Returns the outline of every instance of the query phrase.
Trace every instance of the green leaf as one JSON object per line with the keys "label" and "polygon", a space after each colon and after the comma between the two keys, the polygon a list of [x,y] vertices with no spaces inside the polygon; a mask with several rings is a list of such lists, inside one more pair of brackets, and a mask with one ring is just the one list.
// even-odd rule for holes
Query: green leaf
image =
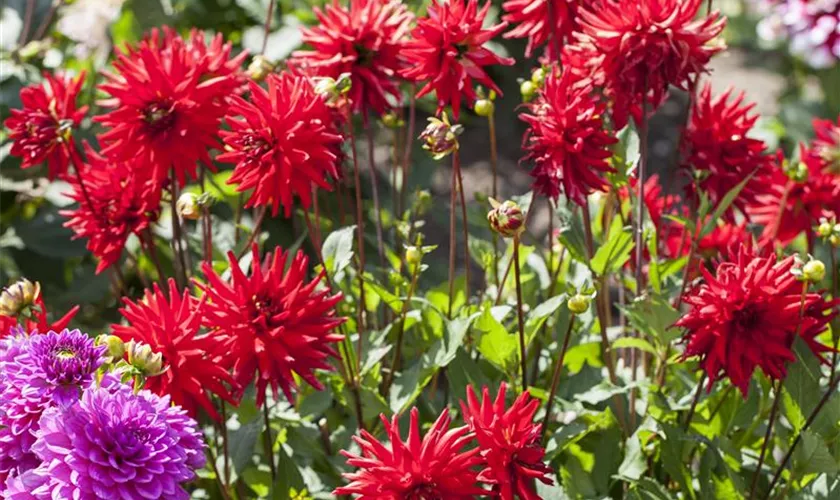
{"label": "green leaf", "polygon": [[832,455],[827,445],[822,438],[809,430],[802,432],[802,438],[798,448],[794,451],[793,458],[793,468],[797,475],[816,473],[822,473],[833,474],[840,470],[837,461]]}
{"label": "green leaf", "polygon": [[601,357],[600,342],[589,342],[587,343],[579,344],[572,347],[567,351],[564,361],[564,366],[566,366],[570,375],[578,374],[586,363],[593,368],[599,368],[603,366],[603,361]]}
{"label": "green leaf", "polygon": [[632,232],[629,226],[627,227],[622,226],[622,222],[620,217],[614,217],[611,225],[607,242],[598,249],[592,259],[590,265],[591,270],[598,276],[603,276],[609,274],[618,270],[627,262],[634,246]]}
{"label": "green leaf", "polygon": [[654,346],[650,344],[647,340],[641,338],[631,337],[622,337],[612,343],[612,349],[625,348],[633,348],[650,353],[656,356],[658,353]]}
{"label": "green leaf", "polygon": [[643,454],[638,429],[631,437],[626,440],[624,459],[618,469],[617,476],[624,480],[632,482],[638,481],[647,469],[647,463]]}
{"label": "green leaf", "polygon": [[515,361],[518,347],[518,341],[515,334],[510,334],[501,323],[494,318],[490,308],[485,308],[475,323],[475,328],[482,333],[478,346],[478,350],[484,358],[504,371]]}
{"label": "green leaf", "polygon": [[17,219],[13,226],[17,235],[22,241],[26,248],[42,256],[60,259],[85,256],[88,252],[85,247],[85,240],[71,240],[74,233],[70,229],[62,226],[66,219],[58,213],[57,209],[50,207],[39,211],[37,215],[31,220]]}
{"label": "green leaf", "polygon": [[549,317],[553,315],[566,301],[566,296],[564,294],[552,297],[537,306],[529,313],[525,323],[526,341],[526,347],[529,346],[531,341]]}
{"label": "green leaf", "polygon": [[288,455],[284,446],[280,446],[275,452],[275,456],[277,460],[277,475],[273,490],[272,498],[275,500],[287,500],[291,498],[290,491],[292,488],[299,490],[305,487],[303,479],[295,460]]}
{"label": "green leaf", "polygon": [[675,498],[668,490],[665,486],[649,478],[645,477],[638,481],[629,492],[631,499],[646,500],[672,500]]}
{"label": "green leaf", "polygon": [[585,234],[581,217],[578,213],[570,211],[566,204],[561,204],[558,204],[556,212],[559,222],[559,234],[558,239],[564,246],[573,259],[588,265],[589,261],[585,240]]}
{"label": "green leaf", "polygon": [[242,474],[247,466],[251,465],[252,458],[254,454],[254,449],[263,426],[262,419],[256,418],[242,425],[239,429],[229,432],[230,440],[229,452],[233,468],[238,474]]}
{"label": "green leaf", "polygon": [[691,473],[687,469],[683,455],[683,448],[686,438],[682,429],[671,424],[662,423],[662,429],[665,434],[665,438],[660,442],[661,462],[665,469],[678,483],[683,493],[692,499],[696,498],[696,493],[691,485],[692,481]]}
{"label": "green leaf", "polygon": [[242,473],[242,478],[246,485],[260,498],[264,498],[268,497],[271,491],[271,475],[269,470],[265,470],[254,467],[249,467]]}
{"label": "green leaf", "polygon": [[327,271],[335,282],[340,282],[343,277],[343,271],[349,265],[352,260],[353,254],[353,242],[356,226],[352,225],[334,231],[328,235],[322,246],[322,254]]}
{"label": "green leaf", "polygon": [[632,303],[624,308],[631,326],[636,329],[664,343],[668,343],[680,336],[679,328],[671,328],[679,317],[679,312],[674,309],[667,300],[656,296],[647,296],[643,299]]}
{"label": "green leaf", "polygon": [[715,208],[711,216],[702,227],[698,240],[707,235],[717,226],[718,222],[726,211],[730,206],[746,185],[752,179],[754,172],[746,177],[737,185],[725,194]]}

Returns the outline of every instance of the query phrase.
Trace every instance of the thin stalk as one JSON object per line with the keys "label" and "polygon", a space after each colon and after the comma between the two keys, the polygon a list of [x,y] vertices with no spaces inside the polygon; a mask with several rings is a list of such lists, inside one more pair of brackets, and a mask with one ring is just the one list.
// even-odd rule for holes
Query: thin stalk
{"label": "thin stalk", "polygon": [[36,1],[34,0],[27,0],[24,16],[23,27],[21,30],[18,41],[18,45],[22,47],[27,41],[33,18]]}
{"label": "thin stalk", "polygon": [[237,204],[234,209],[234,240],[235,244],[239,244],[241,233],[241,227],[242,215],[244,211],[244,194],[239,192]]}
{"label": "thin stalk", "polygon": [[456,232],[455,226],[456,224],[456,218],[455,214],[457,201],[456,195],[457,185],[457,172],[453,165],[452,173],[450,199],[449,240],[449,269],[448,288],[449,292],[447,316],[451,320],[453,316],[454,286],[455,278]]}
{"label": "thin stalk", "polygon": [[401,168],[402,170],[402,177],[400,185],[400,212],[404,211],[406,207],[407,182],[410,169],[410,161],[412,149],[412,145],[414,140],[416,113],[416,101],[415,97],[416,89],[416,85],[412,83],[409,90],[409,116],[407,122],[407,128],[403,159]]}
{"label": "thin stalk", "polygon": [[174,254],[173,261],[177,263],[175,267],[177,281],[180,289],[187,285],[187,267],[184,255],[185,250],[182,245],[182,232],[179,215],[176,206],[179,195],[179,187],[174,166],[173,166],[172,171],[170,197],[170,205],[173,234],[173,238],[172,245]]}
{"label": "thin stalk", "polygon": [[276,0],[269,0],[269,3],[264,24],[264,35],[260,53],[261,55],[265,53],[267,47],[267,43],[268,37],[270,33],[271,20],[273,16],[273,11]]}
{"label": "thin stalk", "polygon": [[276,466],[274,462],[273,449],[273,441],[271,436],[267,391],[267,387],[264,394],[263,414],[265,430],[264,435],[264,452],[269,463],[271,472],[272,484],[276,481]]}
{"label": "thin stalk", "polygon": [[375,216],[374,220],[377,240],[377,248],[379,256],[380,264],[383,268],[385,264],[384,242],[382,227],[381,208],[379,196],[377,170],[375,162],[374,133],[372,123],[366,127],[367,135],[369,159],[372,191],[374,204]]}
{"label": "thin stalk", "polygon": [[161,263],[158,257],[156,247],[151,229],[147,228],[144,235],[145,237],[141,236],[141,245],[155,266],[158,275],[158,279],[163,286],[166,282],[166,275],[163,270]]}
{"label": "thin stalk", "polygon": [[412,272],[412,276],[406,299],[403,303],[400,317],[399,328],[397,332],[396,346],[393,358],[391,363],[389,372],[385,375],[385,379],[383,385],[383,395],[387,395],[393,381],[400,362],[406,320],[412,297],[417,285],[420,265],[416,263]]}
{"label": "thin stalk", "polygon": [[[645,188],[647,163],[649,159],[648,152],[648,128],[647,87],[645,83],[642,101],[642,115],[639,125],[640,157],[637,184],[638,191],[636,201],[637,205],[635,242],[636,254],[635,279],[636,283],[636,298],[643,297],[645,290],[645,286],[643,270],[644,253],[643,249],[644,241]],[[634,383],[637,378],[639,355],[637,349],[630,349],[631,379]],[[630,411],[631,425],[635,424],[637,390],[631,388],[630,397]],[[633,331],[633,337],[641,337],[640,331]]]}
{"label": "thin stalk", "polygon": [[769,443],[771,439],[772,432],[776,418],[779,404],[781,400],[782,384],[782,380],[778,381],[776,389],[767,427],[760,452],[759,459],[754,476],[753,477],[748,498],[753,499],[755,498],[755,491],[758,483],[758,479],[761,474],[761,469],[763,465]]}
{"label": "thin stalk", "polygon": [[315,220],[314,227],[315,232],[314,236],[316,237],[317,245],[316,252],[320,252],[322,243],[321,224],[320,209],[319,205],[318,188],[313,184],[313,191],[312,195],[314,215]]}
{"label": "thin stalk", "polygon": [[360,175],[355,137],[352,121],[348,115],[348,133],[350,141],[353,164],[354,176],[354,183],[356,207],[357,240],[358,252],[358,268],[357,272],[358,276],[360,291],[360,298],[358,306],[358,327],[359,337],[357,345],[356,374],[360,372],[360,360],[362,352],[363,336],[362,334],[365,330],[365,303],[365,288],[364,271],[366,264],[364,238],[364,223]]}
{"label": "thin stalk", "polygon": [[218,483],[221,496],[222,496],[223,500],[231,500],[230,494],[227,490],[227,486],[223,483],[222,478],[218,470],[216,463],[216,456],[212,452],[211,448],[209,446],[206,451],[209,456],[206,461],[210,462],[213,471]]}
{"label": "thin stalk", "polygon": [[706,379],[707,376],[705,371],[698,382],[694,397],[691,406],[687,415],[685,421],[683,429],[687,432],[689,429],[698,404],[699,402]]}
{"label": "thin stalk", "polygon": [[[401,220],[402,216],[399,205],[399,199],[397,187],[398,177],[398,171],[400,164],[398,159],[399,155],[400,139],[399,129],[394,128],[392,131],[393,146],[391,150],[391,159],[390,170],[391,178],[390,185],[391,207],[392,212],[396,220]],[[395,243],[395,247],[399,248],[398,238],[399,234],[397,230],[397,224],[392,224],[391,236]]]}
{"label": "thin stalk", "polygon": [[[840,276],[838,276],[837,258],[833,246],[830,246],[830,261],[832,281],[832,300],[838,300],[838,288],[840,288]],[[837,375],[838,347],[838,343],[840,340],[840,333],[833,329],[832,334],[834,338],[830,373],[829,378],[829,385],[832,385]]]}
{"label": "thin stalk", "polygon": [[504,273],[497,291],[497,295],[495,305],[499,305],[501,301],[502,295],[504,290],[504,286],[508,278],[511,269],[513,265],[513,260],[511,259],[508,264]]}
{"label": "thin stalk", "polygon": [[513,251],[514,271],[517,299],[517,311],[521,370],[522,388],[524,392],[528,387],[527,380],[527,361],[525,341],[523,305],[521,287],[520,267],[519,260],[519,247],[520,243],[518,235],[513,237]]}
{"label": "thin stalk", "polygon": [[251,250],[251,246],[256,240],[260,232],[261,226],[265,218],[266,214],[268,210],[267,206],[260,207],[260,211],[255,222],[253,230],[250,235],[248,239],[243,247],[240,251],[239,255],[237,255],[237,259],[240,259]]}
{"label": "thin stalk", "polygon": [[813,423],[820,412],[832,395],[834,395],[840,382],[840,377],[836,377],[826,392],[808,417],[805,423],[783,458],[777,470],[772,479],[765,498],[769,498],[775,486],[780,479],[782,473],[786,467],[796,447],[801,440],[804,433]]}
{"label": "thin stalk", "polygon": [[222,419],[221,428],[223,443],[222,441],[223,455],[223,462],[224,484],[226,488],[229,488],[230,482],[229,452],[229,448],[227,426],[227,415],[226,404],[224,400],[220,400],[221,404],[221,417]]}
{"label": "thin stalk", "polygon": [[34,35],[33,40],[41,40],[44,36],[48,28],[51,24],[56,12],[60,5],[64,3],[64,0],[54,0],[51,4],[50,8],[46,15],[44,19],[36,30]]}
{"label": "thin stalk", "polygon": [[541,431],[543,437],[545,436],[550,421],[553,404],[559,382],[560,376],[572,333],[575,318],[575,314],[571,314],[568,327],[566,332],[561,350],[556,361],[552,377],[552,381],[547,402],[546,411]]}
{"label": "thin stalk", "polygon": [[462,225],[464,240],[464,256],[465,278],[465,299],[468,303],[470,295],[469,291],[470,285],[470,266],[469,243],[469,234],[466,207],[465,194],[459,151],[456,149],[453,153],[453,167],[457,176],[462,218]]}
{"label": "thin stalk", "polygon": [[[492,198],[498,199],[498,179],[497,181],[498,161],[497,144],[495,124],[495,115],[492,111],[488,116],[488,127],[490,143],[490,159],[492,171]],[[498,234],[494,231],[492,237],[493,251],[494,255],[493,266],[494,276],[496,288],[499,289],[500,285],[498,263],[499,265],[498,238]]]}

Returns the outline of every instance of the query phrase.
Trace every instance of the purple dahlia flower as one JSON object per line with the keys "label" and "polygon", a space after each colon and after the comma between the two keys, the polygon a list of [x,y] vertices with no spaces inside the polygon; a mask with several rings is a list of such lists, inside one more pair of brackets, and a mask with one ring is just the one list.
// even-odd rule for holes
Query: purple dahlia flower
{"label": "purple dahlia flower", "polygon": [[203,467],[205,462],[202,438],[195,421],[180,407],[171,406],[169,396],[161,397],[144,390],[136,394],[127,385],[106,383],[101,387],[92,387],[85,391],[79,401],[71,406],[50,408],[43,414],[37,440],[31,450],[44,462],[33,472],[46,481],[31,492],[35,499],[70,498],[82,500],[95,499],[186,499],[190,496],[180,485],[195,478],[195,469]]}
{"label": "purple dahlia flower", "polygon": [[94,340],[77,330],[57,333],[52,331],[42,335],[29,335],[18,329],[10,336],[0,341],[0,489],[8,476],[18,474],[37,466],[39,462],[30,450],[34,442],[39,420],[44,411],[54,406],[71,404],[78,399],[82,390],[91,384],[95,371],[103,363],[104,347],[94,345]]}

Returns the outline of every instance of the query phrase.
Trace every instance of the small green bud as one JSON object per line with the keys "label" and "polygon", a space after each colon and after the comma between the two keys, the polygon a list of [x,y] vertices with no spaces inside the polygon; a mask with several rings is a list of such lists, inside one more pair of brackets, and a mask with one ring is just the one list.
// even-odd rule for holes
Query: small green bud
{"label": "small green bud", "polygon": [[840,247],[840,235],[836,234],[833,234],[829,237],[829,241],[833,247]]}
{"label": "small green bud", "polygon": [[352,86],[352,79],[350,73],[345,72],[340,74],[338,78],[335,82],[335,87],[336,91],[340,94],[344,94],[348,93]]}
{"label": "small green bud", "polygon": [[128,363],[145,376],[149,377],[161,374],[163,370],[162,354],[153,352],[152,347],[147,344],[131,340],[126,347],[128,355]]}
{"label": "small green bud", "polygon": [[198,220],[201,216],[201,209],[198,196],[194,193],[184,192],[178,199],[176,203],[176,211],[181,218],[191,220]]}
{"label": "small green bud", "polygon": [[828,220],[823,220],[818,227],[817,232],[817,236],[824,238],[830,236],[833,232],[834,226]]}
{"label": "small green bud", "polygon": [[491,116],[494,112],[494,103],[488,99],[480,99],[475,102],[474,111],[478,116],[487,117]]}
{"label": "small green bud", "polygon": [[423,257],[423,253],[421,249],[415,246],[407,246],[405,256],[408,266],[412,269],[421,263]]}
{"label": "small green bud", "polygon": [[393,129],[398,129],[406,124],[397,114],[393,112],[389,112],[382,116],[381,120],[383,124],[386,128]]}
{"label": "small green bud", "polygon": [[523,81],[520,86],[520,90],[523,102],[529,102],[533,99],[535,95],[537,90],[537,86],[531,81]]}
{"label": "small green bud", "polygon": [[824,279],[826,272],[826,268],[823,262],[819,260],[810,260],[809,262],[805,263],[802,269],[802,279],[811,283],[819,283]]}
{"label": "small green bud", "polygon": [[125,345],[119,337],[112,335],[103,334],[96,337],[95,345],[106,346],[106,353],[114,360],[122,359],[126,352]]}
{"label": "small green bud", "polygon": [[252,79],[258,82],[263,81],[268,75],[274,71],[275,65],[268,59],[261,55],[256,55],[248,66],[247,75]]}
{"label": "small green bud", "polygon": [[547,75],[544,68],[540,67],[535,70],[532,74],[531,80],[537,87],[542,87],[545,81]]}
{"label": "small green bud", "polygon": [[800,162],[794,165],[788,164],[784,167],[786,175],[792,180],[796,182],[802,183],[807,181],[809,177],[810,172],[807,166],[804,162]]}
{"label": "small green bud", "polygon": [[588,310],[591,302],[591,297],[581,294],[576,294],[569,298],[567,302],[567,306],[571,312],[577,315],[584,313]]}

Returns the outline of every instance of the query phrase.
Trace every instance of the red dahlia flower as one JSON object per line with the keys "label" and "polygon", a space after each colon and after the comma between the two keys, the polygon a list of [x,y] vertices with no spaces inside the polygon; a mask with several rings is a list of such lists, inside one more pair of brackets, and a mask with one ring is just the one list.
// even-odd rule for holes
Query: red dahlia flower
{"label": "red dahlia flower", "polygon": [[821,165],[821,170],[835,175],[840,176],[840,115],[839,115],[836,123],[830,120],[814,119],[813,124],[815,135],[810,152],[811,159]]}
{"label": "red dahlia flower", "polygon": [[450,421],[448,410],[444,410],[427,433],[421,439],[418,418],[418,410],[414,407],[411,411],[408,439],[404,442],[400,436],[398,416],[394,416],[390,422],[382,415],[385,431],[390,441],[390,446],[386,446],[365,430],[361,430],[361,436],[352,438],[361,448],[361,455],[356,455],[342,449],[341,454],[348,458],[347,464],[357,468],[357,472],[342,474],[350,483],[335,490],[333,495],[358,495],[359,500],[387,499],[426,500],[469,500],[488,492],[476,486],[477,475],[473,468],[480,463],[477,448],[463,452],[464,447],[473,439],[473,435],[466,426],[448,429]]}
{"label": "red dahlia flower", "polygon": [[337,129],[333,114],[321,97],[317,95],[309,79],[287,72],[278,75],[272,74],[267,77],[268,91],[253,82],[249,83],[251,94],[249,102],[237,96],[231,98],[231,114],[242,118],[227,117],[231,131],[222,131],[226,152],[218,157],[219,161],[237,164],[228,183],[237,185],[238,192],[254,189],[245,206],[272,206],[272,215],[277,215],[281,204],[287,217],[291,214],[294,196],[299,197],[305,209],[311,205],[312,184],[330,191],[329,179],[338,177],[338,155],[342,137]]}
{"label": "red dahlia flower", "polygon": [[487,387],[483,387],[481,404],[478,400],[472,386],[467,387],[467,403],[461,402],[462,413],[470,429],[475,435],[484,468],[478,476],[479,480],[490,484],[494,493],[498,494],[502,500],[513,500],[517,498],[525,500],[536,500],[540,498],[533,487],[535,479],[547,484],[553,483],[549,476],[553,471],[543,462],[545,451],[541,445],[541,425],[533,422],[534,415],[541,404],[526,391],[519,396],[510,408],[506,409],[505,397],[507,386],[503,381],[495,400],[491,401]]}
{"label": "red dahlia flower", "polygon": [[582,34],[577,38],[593,52],[593,57],[603,57],[602,63],[606,81],[615,101],[615,120],[619,129],[626,123],[628,111],[640,118],[643,99],[647,101],[647,110],[655,110],[664,100],[669,84],[686,90],[690,76],[703,72],[711,56],[724,48],[723,44],[712,41],[723,29],[725,22],[717,11],[706,17],[695,19],[704,0],[623,0],[614,2],[598,2],[592,6],[580,8],[579,17]]}
{"label": "red dahlia flower", "polygon": [[188,177],[195,179],[199,162],[214,170],[208,150],[218,146],[217,131],[226,109],[225,100],[238,86],[236,76],[217,67],[215,77],[213,69],[218,63],[218,57],[198,57],[194,39],[190,44],[167,30],[163,35],[156,29],[135,47],[128,46],[125,52],[117,51],[114,64],[117,74],[104,73],[108,81],[99,88],[113,97],[101,103],[113,111],[94,119],[110,129],[98,137],[104,143],[103,154],[122,160],[136,159],[138,167],[153,173],[158,180],[166,178],[171,168],[179,184],[184,185]]}
{"label": "red dahlia flower", "polygon": [[[243,51],[234,57],[231,57],[233,46],[232,42],[225,42],[221,33],[217,33],[207,45],[205,38],[205,33],[194,28],[190,32],[189,38],[185,41],[187,54],[190,58],[190,65],[203,68],[202,81],[222,77],[232,77],[242,91],[246,90],[244,84],[248,79],[242,68],[242,64],[248,55],[247,51]],[[164,27],[164,32],[170,46],[176,46],[177,42],[173,41],[179,36],[175,31]]]}
{"label": "red dahlia flower", "polygon": [[534,190],[539,193],[556,200],[563,191],[570,200],[584,207],[586,196],[595,191],[604,191],[608,185],[603,177],[605,173],[614,171],[607,161],[612,154],[609,146],[618,141],[604,128],[603,117],[606,105],[593,94],[591,85],[582,83],[571,71],[561,71],[555,67],[550,72],[536,100],[527,105],[528,111],[520,117],[530,126],[523,139],[523,148],[528,152],[522,160],[533,161]]}
{"label": "red dahlia flower", "polygon": [[252,250],[251,276],[245,275],[232,252],[228,254],[232,281],[226,283],[205,261],[202,268],[208,284],[198,284],[208,298],[203,318],[205,325],[227,338],[224,346],[233,362],[233,377],[240,386],[245,387],[256,378],[257,404],[263,403],[267,386],[271,385],[275,398],[280,387],[288,399],[292,400],[292,389],[296,387],[295,374],[320,391],[324,387],[315,376],[314,370],[332,368],[326,358],[337,355],[331,344],[341,341],[344,337],[333,332],[345,319],[335,317],[335,306],[341,299],[341,294],[331,295],[328,289],[316,290],[324,274],[306,283],[308,258],[299,250],[286,269],[288,254],[279,249],[267,255],[261,266],[256,244]]}
{"label": "red dahlia flower", "polygon": [[164,371],[161,375],[149,378],[145,388],[159,395],[170,395],[174,403],[183,407],[195,418],[200,406],[216,421],[220,419],[208,395],[213,394],[232,404],[236,403],[226,384],[235,389],[236,385],[221,354],[224,349],[222,340],[211,334],[199,335],[201,325],[204,303],[189,294],[187,290],[180,294],[174,280],[170,278],[168,282],[168,299],[158,285],[154,284],[154,290],[146,290],[143,298],[135,302],[123,297],[124,307],[119,311],[127,321],[127,325],[112,325],[113,334],[125,341],[135,340],[149,345],[157,353],[162,354]]}
{"label": "red dahlia flower", "polygon": [[573,32],[579,29],[577,19],[578,1],[574,0],[507,0],[502,4],[505,14],[502,19],[509,23],[518,25],[503,35],[504,38],[528,38],[525,54],[525,58],[530,58],[536,48],[546,44],[546,57],[550,60],[556,60],[555,44],[551,37],[557,36],[556,46],[563,46]]}
{"label": "red dahlia flower", "polygon": [[20,93],[23,109],[12,109],[4,124],[9,131],[9,139],[13,140],[10,155],[21,157],[24,170],[46,161],[48,166],[48,176],[50,180],[64,176],[67,172],[70,162],[78,160],[78,155],[72,136],[73,129],[79,126],[87,110],[87,106],[77,108],[76,101],[85,78],[84,72],[75,80],[62,76],[54,76],[44,72],[45,83],[25,87]]}
{"label": "red dahlia flower", "polygon": [[32,313],[28,316],[19,315],[17,316],[9,316],[0,314],[0,339],[4,338],[9,335],[11,329],[17,326],[22,326],[27,333],[37,332],[40,333],[46,333],[52,331],[59,332],[67,328],[70,322],[80,309],[78,305],[71,308],[67,313],[57,320],[50,322],[48,319],[48,313],[43,298],[39,296],[35,300],[33,305],[27,309]]}
{"label": "red dahlia flower", "polygon": [[[744,93],[738,94],[732,102],[728,102],[732,92],[731,88],[713,99],[711,85],[707,83],[696,99],[684,137],[683,148],[683,168],[694,170],[698,175],[700,187],[709,197],[714,206],[730,191],[751,174],[753,178],[747,183],[733,202],[733,206],[744,213],[747,205],[754,204],[757,195],[763,192],[769,174],[775,162],[774,157],[765,151],[766,147],[762,141],[747,136],[759,116],[751,114],[753,103],[742,106]],[[688,187],[692,196],[698,196],[694,191],[694,184],[690,183]],[[729,220],[733,220],[734,214],[731,210],[726,213]]]}
{"label": "red dahlia flower", "polygon": [[379,114],[387,113],[392,107],[390,100],[398,103],[401,99],[397,76],[406,66],[403,53],[411,23],[414,17],[399,0],[351,0],[347,8],[335,1],[323,11],[316,6],[314,10],[320,24],[314,27],[303,29],[303,40],[315,50],[297,51],[293,54],[292,64],[303,69],[314,76],[337,78],[343,73],[351,74],[352,84],[349,95],[354,111],[363,113],[365,117],[370,109]]}
{"label": "red dahlia flower", "polygon": [[406,78],[418,81],[428,81],[417,94],[418,98],[435,90],[437,98],[439,112],[447,105],[451,105],[455,121],[459,117],[462,94],[467,100],[467,104],[472,105],[476,99],[474,82],[493,90],[501,96],[501,91],[485,71],[484,67],[497,64],[512,66],[514,59],[500,57],[482,46],[503,31],[508,24],[504,22],[484,30],[483,23],[492,2],[488,1],[479,11],[478,0],[449,0],[442,2],[434,0],[427,10],[428,17],[419,19],[405,53],[410,67],[403,73]]}
{"label": "red dahlia flower", "polygon": [[747,208],[752,221],[765,226],[761,238],[762,245],[786,245],[804,231],[808,236],[809,240],[814,237],[812,229],[824,217],[828,219],[840,216],[840,174],[834,174],[811,152],[802,145],[801,156],[808,173],[806,179],[799,181],[790,179],[783,171],[781,167],[777,167],[764,183],[763,188],[764,193],[757,196],[755,204]]}
{"label": "red dahlia flower", "polygon": [[734,255],[734,260],[719,263],[714,275],[702,268],[704,283],[687,292],[684,300],[692,309],[675,324],[686,329],[686,342],[685,357],[699,356],[701,366],[709,377],[709,390],[716,380],[726,376],[746,397],[750,379],[757,366],[771,379],[783,379],[786,375],[786,364],[796,359],[790,347],[798,333],[817,356],[832,349],[816,342],[815,337],[825,330],[829,322],[836,313],[833,309],[835,304],[825,302],[819,293],[806,293],[804,301],[806,313],[800,320],[800,304],[803,285],[791,271],[795,263],[792,256],[778,263],[775,256],[760,257],[751,247],[742,246]]}
{"label": "red dahlia flower", "polygon": [[96,270],[97,274],[118,261],[128,238],[132,233],[138,236],[159,218],[161,190],[159,182],[142,177],[144,172],[135,161],[115,161],[99,155],[90,147],[86,145],[86,155],[89,163],[82,171],[81,177],[84,183],[84,188],[76,179],[70,180],[73,191],[69,196],[80,204],[76,209],[60,211],[68,219],[63,225],[75,231],[74,239],[88,238],[87,248],[100,260]]}

